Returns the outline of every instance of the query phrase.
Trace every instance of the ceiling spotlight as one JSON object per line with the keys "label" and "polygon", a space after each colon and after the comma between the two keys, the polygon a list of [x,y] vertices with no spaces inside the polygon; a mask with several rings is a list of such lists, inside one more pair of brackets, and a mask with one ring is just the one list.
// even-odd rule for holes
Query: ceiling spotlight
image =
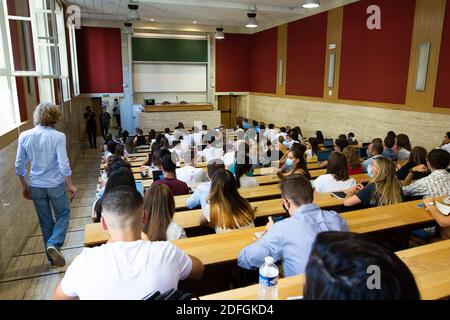
{"label": "ceiling spotlight", "polygon": [[225,38],[225,36],[223,32],[224,28],[223,30],[223,27],[218,27],[217,29],[216,27],[215,39],[219,39],[220,40]]}
{"label": "ceiling spotlight", "polygon": [[132,28],[133,24],[131,22],[127,21],[125,22],[124,23],[124,33],[127,34],[133,34],[133,30]]}
{"label": "ceiling spotlight", "polygon": [[254,28],[258,27],[258,24],[256,19],[257,13],[257,9],[255,5],[254,4],[249,7],[249,10],[247,14],[248,18],[246,23],[246,27],[249,28]]}
{"label": "ceiling spotlight", "polygon": [[151,18],[150,21],[153,22],[156,20],[153,18]]}
{"label": "ceiling spotlight", "polygon": [[197,24],[197,21],[193,21],[193,24]]}
{"label": "ceiling spotlight", "polygon": [[320,7],[320,0],[304,0],[303,3],[302,7],[307,9],[311,9]]}
{"label": "ceiling spotlight", "polygon": [[127,20],[130,21],[138,21],[141,19],[138,11],[139,7],[137,4],[131,3],[129,4],[128,5],[128,11]]}

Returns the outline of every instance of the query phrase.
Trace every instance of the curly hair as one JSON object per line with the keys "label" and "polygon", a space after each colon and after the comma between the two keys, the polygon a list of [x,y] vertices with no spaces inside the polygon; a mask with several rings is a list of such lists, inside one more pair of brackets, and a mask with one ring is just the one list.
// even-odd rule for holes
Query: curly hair
{"label": "curly hair", "polygon": [[34,121],[34,125],[40,125],[46,127],[54,127],[58,123],[61,118],[62,114],[60,107],[51,103],[40,103],[36,108],[33,115]]}

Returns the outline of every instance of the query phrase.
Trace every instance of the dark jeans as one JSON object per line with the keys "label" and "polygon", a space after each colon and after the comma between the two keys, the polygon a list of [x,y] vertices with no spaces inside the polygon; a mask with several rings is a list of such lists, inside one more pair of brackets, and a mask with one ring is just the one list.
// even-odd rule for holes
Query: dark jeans
{"label": "dark jeans", "polygon": [[116,118],[117,125],[120,129],[121,125],[121,120],[120,115],[114,115],[115,119]]}
{"label": "dark jeans", "polygon": [[107,127],[101,126],[101,132],[104,139],[106,142],[106,135],[108,132],[109,128],[106,126]]}
{"label": "dark jeans", "polygon": [[86,128],[91,148],[97,148],[96,140],[97,136],[96,129],[95,127],[88,127]]}

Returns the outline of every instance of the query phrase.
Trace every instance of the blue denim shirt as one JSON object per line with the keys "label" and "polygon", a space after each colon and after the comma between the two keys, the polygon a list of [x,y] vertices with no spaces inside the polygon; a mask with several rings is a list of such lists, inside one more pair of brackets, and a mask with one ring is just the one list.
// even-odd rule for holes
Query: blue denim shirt
{"label": "blue denim shirt", "polygon": [[200,206],[203,208],[206,206],[206,202],[208,198],[210,189],[211,187],[211,182],[206,182],[199,184],[195,190],[195,191],[187,201],[186,206],[190,209],[196,208]]}
{"label": "blue denim shirt", "polygon": [[305,269],[310,253],[312,245],[318,233],[329,231],[348,231],[347,222],[337,213],[333,211],[327,211],[320,209],[316,204],[308,204],[300,207],[296,213],[291,217],[277,223],[258,241],[248,246],[242,250],[238,259],[238,265],[243,268],[248,269],[259,268],[264,262],[265,257],[270,256],[274,258],[274,261],[282,261],[283,270],[286,277],[304,273]]}
{"label": "blue denim shirt", "polygon": [[15,165],[16,169],[16,175],[24,177],[28,174],[26,166],[28,160],[31,164],[30,177],[30,186],[38,188],[54,188],[64,183],[66,177],[72,175],[69,161],[66,150],[66,138],[64,134],[50,127],[46,127],[38,125],[34,128],[21,133],[18,143],[18,148]]}

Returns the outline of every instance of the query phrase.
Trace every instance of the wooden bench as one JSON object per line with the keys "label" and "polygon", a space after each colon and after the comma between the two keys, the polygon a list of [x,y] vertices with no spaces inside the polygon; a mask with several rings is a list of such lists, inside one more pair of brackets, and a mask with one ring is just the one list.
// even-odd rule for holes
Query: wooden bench
{"label": "wooden bench", "polygon": [[[410,269],[414,276],[423,300],[434,300],[448,298],[450,294],[450,240],[440,242],[415,248],[399,251],[396,254]],[[222,292],[201,297],[201,300],[258,300],[259,284],[246,287]],[[285,300],[291,297],[303,296],[303,290],[305,283],[305,274],[280,279],[278,285],[278,300]]]}
{"label": "wooden bench", "polygon": [[[263,201],[251,202],[252,207],[256,208],[255,213],[255,218],[260,218],[285,214],[285,212],[281,204],[281,199],[273,199]],[[91,224],[87,224],[85,230],[85,235],[84,246],[93,246],[102,244],[108,241],[109,237],[108,233],[102,229],[100,223],[95,223]],[[201,208],[196,210],[192,210],[176,212],[174,216],[174,221],[179,225],[185,229],[200,227],[199,221],[202,214]],[[343,201],[334,197],[329,194],[315,194],[315,203],[320,207],[325,209],[328,208],[333,208],[342,205]]]}

